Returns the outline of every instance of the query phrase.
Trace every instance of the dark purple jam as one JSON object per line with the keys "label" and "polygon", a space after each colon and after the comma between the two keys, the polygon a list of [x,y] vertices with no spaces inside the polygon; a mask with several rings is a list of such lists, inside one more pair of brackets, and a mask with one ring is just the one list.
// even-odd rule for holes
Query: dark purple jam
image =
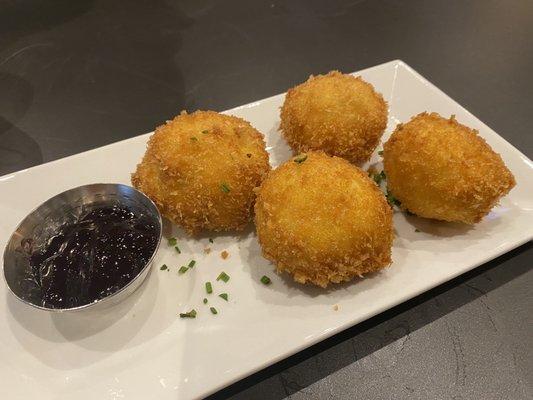
{"label": "dark purple jam", "polygon": [[41,290],[42,306],[53,308],[72,308],[90,303],[114,293],[132,280],[148,262],[157,246],[158,238],[158,227],[146,216],[121,205],[93,207],[84,213],[74,221],[63,224],[55,232],[42,246],[31,253],[30,264],[35,281]]}

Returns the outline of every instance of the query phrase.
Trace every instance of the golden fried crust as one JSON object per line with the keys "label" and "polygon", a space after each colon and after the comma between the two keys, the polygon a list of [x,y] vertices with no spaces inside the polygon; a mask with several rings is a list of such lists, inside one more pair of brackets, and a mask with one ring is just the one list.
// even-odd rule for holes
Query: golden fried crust
{"label": "golden fried crust", "polygon": [[[294,280],[301,283],[309,282],[324,287],[331,283],[347,281],[357,276],[382,269],[391,263],[391,249],[393,237],[392,222],[392,212],[382,193],[367,174],[343,159],[329,156],[322,152],[311,152],[291,159],[269,174],[257,191],[258,195],[255,207],[255,219],[258,237],[264,256],[276,264],[278,271],[285,271],[293,275]],[[306,156],[305,162],[295,162]]]}
{"label": "golden fried crust", "polygon": [[354,163],[361,163],[367,161],[378,144],[387,124],[387,106],[382,96],[374,90],[373,86],[360,78],[342,74],[336,70],[325,75],[311,76],[305,83],[288,90],[284,103],[281,109],[281,121],[280,128],[283,135],[293,150],[297,153],[312,150],[322,150],[328,154],[343,157]]}
{"label": "golden fried crust", "polygon": [[476,131],[458,123],[453,116],[448,120],[435,113],[423,113],[416,116],[404,125],[399,124],[389,140],[385,143],[383,156],[388,188],[401,203],[402,207],[419,216],[447,221],[462,222],[469,224],[477,223],[486,215],[502,196],[506,195],[515,185],[515,179],[502,160]]}
{"label": "golden fried crust", "polygon": [[253,189],[259,185],[270,168],[263,136],[247,122],[237,117],[224,115],[210,111],[198,111],[191,114],[184,113],[156,129],[155,133],[150,138],[145,156],[132,177],[133,185],[146,194],[156,203],[163,215],[193,234],[202,229],[217,231],[234,230],[242,230],[250,219],[255,195]]}

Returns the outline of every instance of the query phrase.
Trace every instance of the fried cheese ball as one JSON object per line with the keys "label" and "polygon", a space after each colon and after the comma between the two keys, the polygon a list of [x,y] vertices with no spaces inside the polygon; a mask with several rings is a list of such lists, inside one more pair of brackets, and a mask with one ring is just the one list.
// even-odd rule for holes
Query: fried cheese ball
{"label": "fried cheese ball", "polygon": [[325,288],[329,283],[339,283],[387,267],[391,262],[391,249],[393,237],[392,212],[383,194],[366,173],[342,158],[328,156],[322,152],[310,152],[295,157],[269,173],[259,189],[255,209],[255,220],[258,237],[264,257],[276,264],[278,272],[285,271],[292,275],[295,281],[301,283],[309,282]]}
{"label": "fried cheese ball", "polygon": [[368,160],[378,144],[387,124],[387,105],[382,96],[374,90],[373,86],[358,77],[333,71],[325,75],[311,76],[306,82],[288,90],[284,103],[281,109],[281,121],[280,128],[283,135],[293,150],[297,153],[312,150],[321,150],[330,155],[342,157],[354,163],[359,164]]}
{"label": "fried cheese ball", "polygon": [[198,111],[191,114],[183,112],[172,120],[157,128],[149,140],[148,146],[143,159],[132,176],[132,184],[153,200],[164,216],[182,227],[190,234],[194,234],[203,229],[214,231],[242,230],[249,221],[255,198],[254,188],[260,185],[270,168],[268,155],[262,135],[247,122],[237,117],[220,114],[212,111]]}
{"label": "fried cheese ball", "polygon": [[388,188],[396,199],[401,202],[401,207],[419,216],[440,220],[470,224],[478,223],[491,209],[501,197],[507,194],[515,185],[515,179],[498,154],[473,130],[457,122],[453,116],[448,120],[435,113],[421,113],[405,124],[400,124],[390,138],[384,145],[383,159]]}

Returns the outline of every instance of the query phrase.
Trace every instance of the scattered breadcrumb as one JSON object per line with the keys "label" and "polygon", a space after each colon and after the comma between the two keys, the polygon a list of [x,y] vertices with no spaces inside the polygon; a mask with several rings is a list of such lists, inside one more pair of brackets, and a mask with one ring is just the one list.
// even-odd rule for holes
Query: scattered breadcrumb
{"label": "scattered breadcrumb", "polygon": [[224,258],[224,260],[228,258],[229,257],[229,253],[225,250],[221,252],[221,256],[223,260]]}
{"label": "scattered breadcrumb", "polygon": [[336,303],[333,307],[334,311],[338,311],[339,309],[339,307]]}
{"label": "scattered breadcrumb", "polygon": [[211,252],[211,248],[207,247],[208,248],[204,248],[204,252],[205,254],[209,254]]}

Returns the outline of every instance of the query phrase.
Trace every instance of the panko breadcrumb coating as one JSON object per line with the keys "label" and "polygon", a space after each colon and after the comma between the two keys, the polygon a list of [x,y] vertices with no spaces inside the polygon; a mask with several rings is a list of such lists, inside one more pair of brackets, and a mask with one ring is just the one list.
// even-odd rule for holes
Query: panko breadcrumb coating
{"label": "panko breadcrumb coating", "polygon": [[260,184],[270,168],[263,136],[247,122],[237,117],[220,114],[212,111],[198,111],[191,114],[183,113],[158,128],[150,138],[145,156],[132,177],[133,185],[151,198],[159,208],[163,215],[193,234],[203,229],[215,231],[242,230],[250,219],[255,197],[254,189]]}
{"label": "panko breadcrumb coating", "polygon": [[453,116],[448,120],[435,113],[423,113],[414,117],[408,123],[399,125],[384,146],[383,158],[388,188],[404,209],[423,217],[469,224],[477,223],[486,215],[502,196],[506,195],[515,185],[515,179],[502,160],[476,131],[457,122]]}
{"label": "panko breadcrumb coating", "polygon": [[280,128],[283,135],[293,150],[297,153],[313,150],[321,150],[330,155],[342,157],[354,163],[362,163],[368,160],[378,144],[387,124],[387,105],[382,96],[374,90],[373,86],[360,78],[333,70],[326,75],[311,76],[306,82],[288,90],[284,103],[281,109],[281,121]]}
{"label": "panko breadcrumb coating", "polygon": [[269,173],[259,189],[255,209],[255,219],[258,237],[264,256],[276,264],[277,271],[289,272],[298,283],[309,282],[325,288],[330,283],[338,283],[382,269],[391,263],[391,249],[393,237],[392,212],[383,194],[366,173],[342,158],[331,157],[322,152],[310,152],[295,157]]}

